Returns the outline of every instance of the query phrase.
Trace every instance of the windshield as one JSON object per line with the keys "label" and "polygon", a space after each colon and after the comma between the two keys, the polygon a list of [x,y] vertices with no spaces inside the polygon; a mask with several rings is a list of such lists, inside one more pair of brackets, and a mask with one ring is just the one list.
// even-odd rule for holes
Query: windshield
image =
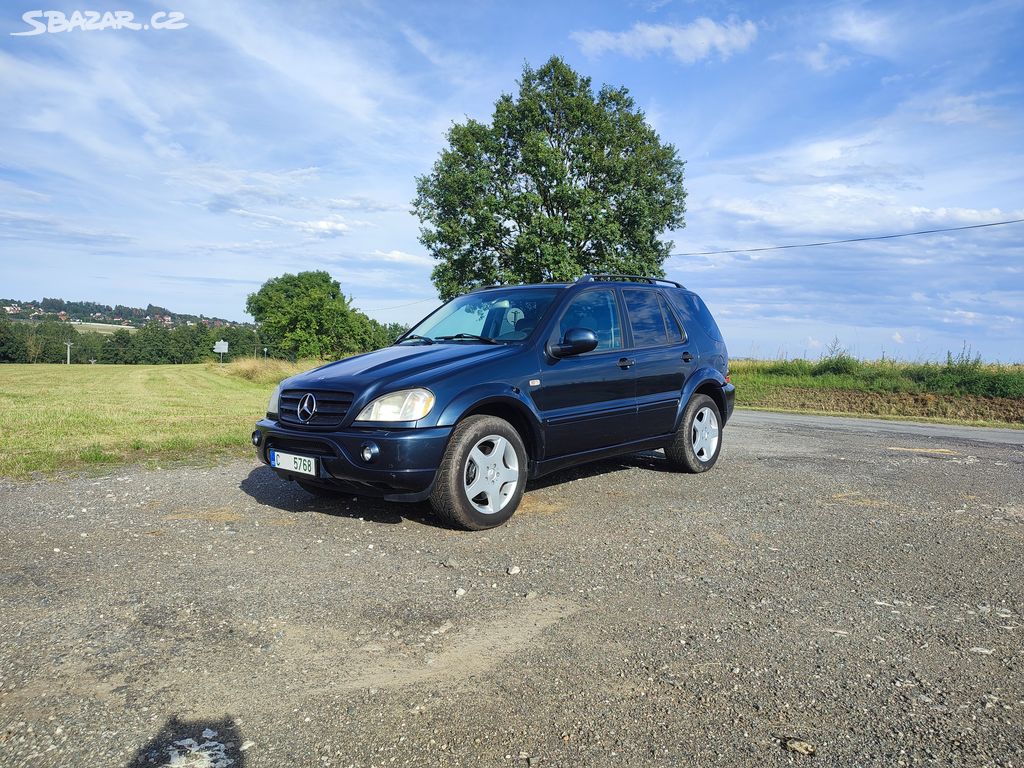
{"label": "windshield", "polygon": [[499,289],[464,295],[453,300],[436,311],[411,329],[401,343],[426,343],[436,341],[458,341],[472,343],[514,342],[526,339],[537,325],[557,293],[555,288],[531,289]]}

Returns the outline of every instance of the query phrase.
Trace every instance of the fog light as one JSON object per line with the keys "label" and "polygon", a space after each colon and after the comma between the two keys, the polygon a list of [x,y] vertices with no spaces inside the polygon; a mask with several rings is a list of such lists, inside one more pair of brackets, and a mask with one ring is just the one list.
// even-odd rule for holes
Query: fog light
{"label": "fog light", "polygon": [[376,459],[379,454],[379,448],[375,443],[370,442],[362,444],[360,451],[360,455],[363,461],[367,463],[371,463]]}
{"label": "fog light", "polygon": [[257,447],[259,446],[261,442],[262,436],[261,432],[257,430],[252,433],[251,440],[253,445]]}

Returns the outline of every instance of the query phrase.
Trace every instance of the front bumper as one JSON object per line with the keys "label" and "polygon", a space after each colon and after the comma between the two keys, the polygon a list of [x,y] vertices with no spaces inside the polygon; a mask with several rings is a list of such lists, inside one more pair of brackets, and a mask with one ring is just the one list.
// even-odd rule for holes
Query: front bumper
{"label": "front bumper", "polygon": [[[257,454],[261,461],[269,465],[268,451],[272,449],[318,458],[318,478],[294,474],[274,468],[275,472],[285,479],[300,479],[330,488],[397,501],[419,501],[430,495],[438,468],[452,431],[451,426],[416,429],[349,429],[333,432],[291,429],[266,418],[256,424],[254,435]],[[362,448],[369,444],[376,445],[378,452],[371,462],[364,461],[361,456]]]}

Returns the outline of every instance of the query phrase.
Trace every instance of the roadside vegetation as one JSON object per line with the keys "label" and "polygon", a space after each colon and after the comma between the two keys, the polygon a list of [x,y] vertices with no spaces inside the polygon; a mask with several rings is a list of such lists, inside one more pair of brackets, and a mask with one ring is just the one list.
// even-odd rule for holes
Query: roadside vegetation
{"label": "roadside vegetation", "polygon": [[1024,427],[1024,365],[985,364],[966,349],[957,354],[948,354],[945,362],[861,361],[834,345],[818,362],[801,359],[762,361],[737,359],[730,361],[730,371],[737,388],[737,404],[742,407],[909,418],[919,418]]}
{"label": "roadside vegetation", "polygon": [[219,359],[213,351],[215,341],[228,341],[226,360],[244,359],[253,355],[290,360],[314,358],[328,360],[389,345],[407,328],[399,323],[381,324],[352,307],[340,290],[340,285],[325,272],[309,272],[272,279],[250,297],[248,308],[260,325],[216,326],[199,322],[171,327],[155,319],[137,328],[66,322],[51,314],[40,320],[12,320],[0,313],[0,363],[63,363],[70,357],[71,364],[165,364],[200,363]]}
{"label": "roadside vegetation", "polygon": [[[254,422],[262,416],[271,390],[280,380],[320,364],[314,360],[295,362],[249,357],[221,364],[159,365],[0,365],[0,412],[4,413],[4,439],[0,444],[0,477],[23,479],[34,475],[135,463],[201,462],[222,456],[250,456],[249,438]],[[966,354],[952,355],[943,363],[863,362],[842,354],[832,354],[820,360],[732,361],[730,367],[740,407],[946,421],[1024,427],[1024,365],[989,365]]]}

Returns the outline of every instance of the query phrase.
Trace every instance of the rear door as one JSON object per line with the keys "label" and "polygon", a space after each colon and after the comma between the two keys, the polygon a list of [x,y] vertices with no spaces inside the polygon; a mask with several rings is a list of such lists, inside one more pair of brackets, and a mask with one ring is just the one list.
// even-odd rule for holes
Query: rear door
{"label": "rear door", "polygon": [[555,360],[545,357],[541,365],[540,384],[531,391],[544,420],[546,436],[546,457],[551,458],[618,444],[630,439],[636,414],[635,386],[632,365],[626,363],[621,309],[614,288],[590,288],[577,295],[566,308],[551,333],[551,341],[557,343],[568,328],[576,327],[592,329],[598,337],[598,347],[589,353]]}
{"label": "rear door", "polygon": [[632,348],[627,355],[635,360],[636,391],[638,411],[634,426],[633,439],[640,439],[672,432],[684,382],[695,368],[697,357],[696,347],[688,340],[678,319],[658,289],[644,287],[622,289],[632,340]]}

